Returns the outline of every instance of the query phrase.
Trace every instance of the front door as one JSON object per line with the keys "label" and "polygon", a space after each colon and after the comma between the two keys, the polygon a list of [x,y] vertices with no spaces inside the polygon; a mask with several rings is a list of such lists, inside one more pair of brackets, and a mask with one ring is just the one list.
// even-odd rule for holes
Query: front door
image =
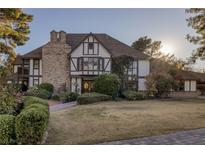
{"label": "front door", "polygon": [[92,82],[94,81],[88,80],[83,80],[82,84],[83,82],[82,87],[82,93],[86,93],[91,92],[93,87],[92,86]]}

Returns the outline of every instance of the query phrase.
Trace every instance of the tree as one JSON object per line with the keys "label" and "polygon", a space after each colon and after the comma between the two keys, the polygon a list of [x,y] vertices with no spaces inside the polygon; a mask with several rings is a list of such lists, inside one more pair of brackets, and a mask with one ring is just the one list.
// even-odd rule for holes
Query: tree
{"label": "tree", "polygon": [[205,9],[203,8],[192,8],[190,9],[186,9],[186,13],[189,13],[194,16],[190,16],[187,20],[189,28],[190,27],[194,29],[196,33],[196,35],[195,36],[188,34],[187,35],[187,40],[192,43],[200,46],[195,50],[193,51],[191,56],[189,60],[190,62],[195,63],[198,58],[204,59],[205,57]]}
{"label": "tree", "polygon": [[116,74],[119,77],[121,85],[120,90],[120,92],[124,89],[128,88],[127,87],[127,70],[133,61],[134,59],[132,57],[124,55],[121,56],[112,58],[112,73]]}
{"label": "tree", "polygon": [[175,54],[164,54],[161,48],[162,48],[162,42],[160,41],[154,41],[146,36],[142,37],[139,38],[139,39],[132,43],[132,47],[139,51],[140,51],[146,54],[152,58],[152,60],[159,60],[163,62],[165,62],[179,69],[184,69],[186,65],[188,65],[189,64],[185,61],[181,59],[176,58],[174,55]]}
{"label": "tree", "polygon": [[[24,45],[27,40],[28,42],[28,34],[30,33],[29,26],[29,22],[31,22],[34,16],[24,13],[22,9],[16,9],[12,8],[10,9],[0,9],[0,75],[4,75],[7,74],[12,65],[12,64],[16,57],[16,53],[15,53],[14,49],[18,46]],[[0,84],[2,85],[4,81],[0,81],[1,82]]]}
{"label": "tree", "polygon": [[145,37],[140,37],[139,39],[132,43],[131,47],[135,48],[137,50],[141,50],[142,51],[146,50],[150,48],[152,44],[152,39],[147,37],[148,36],[143,36]]}

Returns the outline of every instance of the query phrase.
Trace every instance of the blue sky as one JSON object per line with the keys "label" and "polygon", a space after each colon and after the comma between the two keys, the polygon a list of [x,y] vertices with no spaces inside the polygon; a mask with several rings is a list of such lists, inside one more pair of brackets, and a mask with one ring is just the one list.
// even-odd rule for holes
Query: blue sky
{"label": "blue sky", "polygon": [[[160,40],[164,46],[170,46],[172,51],[177,57],[184,58],[188,57],[196,46],[189,43],[185,38],[186,34],[195,32],[191,28],[187,27],[186,18],[189,16],[185,13],[185,9],[23,9],[28,13],[34,15],[34,19],[30,25],[31,28],[30,39],[24,46],[17,48],[17,52],[22,54],[30,51],[34,49],[47,42],[48,42],[49,38],[50,31],[54,29],[54,30],[58,31],[63,30],[69,33],[84,33],[91,32],[106,33],[112,36],[129,45],[138,38],[142,36],[146,36],[150,37],[154,40]],[[198,64],[197,66],[202,66],[202,64]]]}

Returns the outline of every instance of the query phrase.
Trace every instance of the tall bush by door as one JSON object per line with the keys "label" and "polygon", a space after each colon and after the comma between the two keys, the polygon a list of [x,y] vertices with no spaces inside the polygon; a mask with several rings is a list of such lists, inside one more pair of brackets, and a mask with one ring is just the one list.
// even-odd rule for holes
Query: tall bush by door
{"label": "tall bush by door", "polygon": [[11,115],[6,115],[6,114],[4,115],[0,115],[0,144],[15,144],[15,116]]}
{"label": "tall bush by door", "polygon": [[105,75],[101,75],[97,77],[94,81],[93,86],[95,92],[104,94],[112,96],[114,98],[116,97],[119,91],[120,86],[120,82],[118,76],[114,74],[103,74]]}

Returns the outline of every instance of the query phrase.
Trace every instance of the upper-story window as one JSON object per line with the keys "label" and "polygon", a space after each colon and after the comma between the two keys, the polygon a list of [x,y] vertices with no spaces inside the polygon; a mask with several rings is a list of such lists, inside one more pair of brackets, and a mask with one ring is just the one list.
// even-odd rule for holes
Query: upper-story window
{"label": "upper-story window", "polygon": [[97,42],[83,42],[83,55],[98,55],[99,53],[99,43]]}
{"label": "upper-story window", "polygon": [[137,65],[137,61],[133,61],[128,69],[128,75],[137,75],[137,68],[138,70]]}
{"label": "upper-story window", "polygon": [[34,69],[39,69],[39,60],[33,60],[34,66],[33,64]]}
{"label": "upper-story window", "polygon": [[78,60],[78,70],[81,71],[102,71],[104,67],[103,66],[103,58],[95,57],[80,57]]}
{"label": "upper-story window", "polygon": [[88,48],[89,50],[93,50],[94,48],[94,43],[88,43]]}

